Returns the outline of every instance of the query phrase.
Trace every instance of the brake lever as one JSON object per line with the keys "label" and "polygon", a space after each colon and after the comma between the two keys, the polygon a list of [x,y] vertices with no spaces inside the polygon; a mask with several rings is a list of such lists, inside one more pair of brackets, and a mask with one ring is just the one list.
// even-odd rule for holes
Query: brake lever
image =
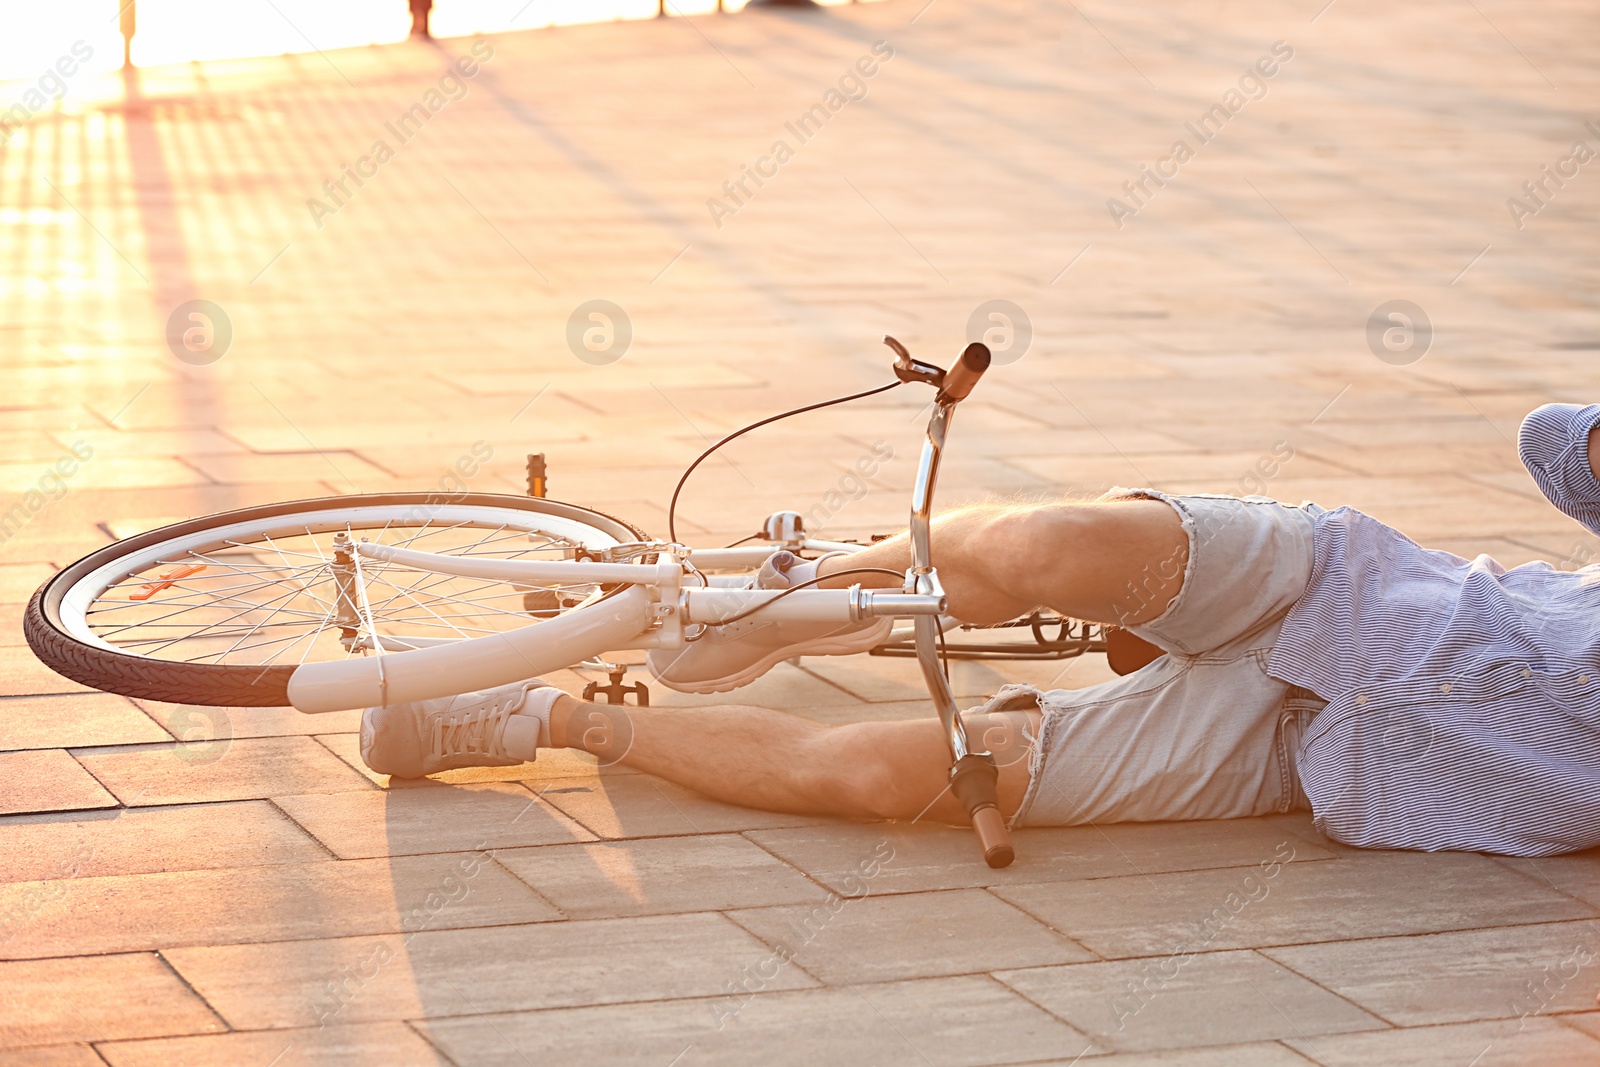
{"label": "brake lever", "polygon": [[946,372],[937,366],[914,359],[900,341],[886,334],[882,341],[896,353],[897,358],[893,369],[898,379],[903,383],[920,382],[932,385],[937,388],[942,387]]}

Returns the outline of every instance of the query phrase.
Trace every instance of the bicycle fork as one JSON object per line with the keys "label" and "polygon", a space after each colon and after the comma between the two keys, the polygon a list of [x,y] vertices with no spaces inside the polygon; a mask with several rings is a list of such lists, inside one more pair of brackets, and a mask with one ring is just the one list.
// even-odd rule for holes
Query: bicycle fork
{"label": "bicycle fork", "polygon": [[[987,865],[999,869],[1012,863],[1015,853],[1005,821],[996,801],[998,772],[993,756],[987,751],[973,751],[939,656],[940,627],[936,616],[917,615],[913,622],[918,663],[945,731],[952,759],[948,786],[969,814]],[[957,364],[938,378],[940,389],[921,454],[913,493],[909,529],[913,564],[906,578],[911,592],[944,596],[931,556],[932,498],[954,408],[967,395],[990,363],[990,352],[983,344],[970,344]],[[894,343],[901,360],[896,369],[921,377],[929,368],[910,359],[909,354]]]}

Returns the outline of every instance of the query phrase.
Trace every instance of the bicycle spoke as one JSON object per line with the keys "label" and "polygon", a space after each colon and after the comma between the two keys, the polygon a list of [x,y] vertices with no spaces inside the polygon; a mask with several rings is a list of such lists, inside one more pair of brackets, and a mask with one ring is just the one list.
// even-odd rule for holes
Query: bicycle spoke
{"label": "bicycle spoke", "polygon": [[[294,575],[286,575],[281,578],[268,579],[246,585],[215,588],[201,588],[197,586],[177,586],[182,590],[182,594],[211,595],[222,593],[247,593],[252,591],[281,585],[285,579],[292,579]],[[111,611],[174,605],[179,602],[175,598],[167,597],[157,601],[153,599],[149,601],[131,601],[127,603],[116,603],[108,606],[91,609],[96,613]],[[127,583],[113,588],[120,590],[128,587]]]}
{"label": "bicycle spoke", "polygon": [[[288,554],[304,556],[309,559],[321,559],[320,555],[290,549]],[[247,549],[251,547],[241,542],[231,541],[226,541],[225,544],[243,549]]]}
{"label": "bicycle spoke", "polygon": [[[269,533],[264,532],[263,535],[268,543],[284,562],[286,567],[288,564],[287,559],[283,557],[283,553],[281,552]],[[324,602],[324,606],[328,608],[330,611],[335,610],[334,605]],[[319,558],[321,554],[319,546],[318,550]]]}
{"label": "bicycle spoke", "polygon": [[[210,624],[197,632],[186,636],[181,635],[170,640],[164,645],[150,651],[158,651],[178,641],[189,640],[206,636],[208,630],[216,626],[223,625],[247,614],[251,611],[265,610],[276,601],[289,599],[299,594],[299,589],[290,590],[259,605],[252,605],[248,608],[240,611],[219,623]],[[276,611],[267,618],[276,617]]]}
{"label": "bicycle spoke", "polygon": [[[245,646],[244,650],[266,647],[286,641],[299,640],[293,635],[285,637],[275,638]],[[195,662],[214,657],[219,659],[232,653],[237,646],[219,653],[216,652],[201,654],[185,662]]]}
{"label": "bicycle spoke", "polygon": [[[427,586],[418,589],[416,581],[402,592],[427,592],[436,599],[467,604],[481,605],[483,601],[470,601],[465,598],[465,594],[491,589],[505,590],[507,583],[499,580],[480,580],[480,584],[461,591],[457,596],[452,597],[430,592],[440,586],[459,579],[455,576],[441,576],[428,572],[423,572],[419,581],[431,577],[437,579]],[[494,595],[502,597],[516,594],[502,592]],[[385,605],[393,602],[399,593],[385,601]],[[400,588],[391,583],[387,583],[393,588]],[[516,611],[511,614],[521,614]]]}
{"label": "bicycle spoke", "polygon": [[[456,629],[456,627],[440,616],[416,597],[404,590],[400,590],[400,594],[404,595],[416,605],[426,611],[441,623]],[[398,588],[378,574],[374,573],[372,579],[374,583],[380,582],[393,588]],[[382,605],[384,609],[396,598],[392,597]],[[384,615],[386,621],[393,621],[388,618],[386,609]],[[457,633],[463,633],[458,628]]]}

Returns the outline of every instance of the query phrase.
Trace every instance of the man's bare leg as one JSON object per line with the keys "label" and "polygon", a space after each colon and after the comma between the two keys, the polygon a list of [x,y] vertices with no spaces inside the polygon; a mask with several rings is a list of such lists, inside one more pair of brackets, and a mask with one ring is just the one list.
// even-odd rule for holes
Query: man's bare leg
{"label": "man's bare leg", "polygon": [[[951,615],[973,624],[1001,622],[1043,605],[1074,619],[1129,625],[1150,621],[1161,614],[1179,589],[1187,561],[1187,537],[1173,508],[1160,500],[1139,499],[1041,505],[981,505],[956,509],[937,516],[932,523],[932,558],[949,598]],[[911,565],[909,536],[903,533],[860,552],[826,559],[818,570],[822,576],[859,567],[881,567],[902,573]],[[892,587],[901,584],[887,574],[847,575],[818,583],[825,588],[841,588],[857,583],[872,587]]]}
{"label": "man's bare leg", "polygon": [[[577,747],[731,803],[777,811],[861,818],[917,818],[962,824],[965,813],[946,788],[950,756],[939,721],[871,722],[830,727],[767,709],[735,705],[698,709],[621,708],[569,699],[559,699],[551,711],[551,736],[556,747]],[[944,513],[933,522],[932,553],[955,616],[974,623],[1006,621],[1042,604],[1073,618],[1128,624],[1150,621],[1164,611],[1181,584],[1187,560],[1187,538],[1173,509],[1160,501],[1135,500],[1034,506],[977,506]],[[1027,761],[1020,725],[1037,732],[1039,712],[969,718],[967,725],[977,744],[997,752],[1000,810],[1014,814],[1027,786]],[[909,541],[904,533],[858,553],[825,561],[823,574],[866,565],[902,572],[909,566]],[[894,577],[868,574],[839,577],[823,586],[897,586]]]}
{"label": "man's bare leg", "polygon": [[[949,751],[938,719],[825,726],[800,717],[755,706],[729,705],[706,708],[642,708],[594,704],[564,696],[551,708],[550,729],[553,746],[579,748],[596,754],[604,764],[617,763],[672,781],[718,800],[763,810],[864,819],[912,819],[963,824],[965,811],[948,791]],[[1020,727],[1027,721],[1030,734],[1037,730],[1038,711],[967,718],[967,725],[976,742],[982,737],[1001,765],[997,792],[1001,810],[1008,816],[1016,811],[1027,785],[1026,750]]]}

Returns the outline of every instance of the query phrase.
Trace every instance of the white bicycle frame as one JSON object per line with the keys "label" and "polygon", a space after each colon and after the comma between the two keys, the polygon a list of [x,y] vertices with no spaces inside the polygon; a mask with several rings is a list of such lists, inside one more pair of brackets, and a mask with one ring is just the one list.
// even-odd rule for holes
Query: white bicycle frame
{"label": "white bicycle frame", "polygon": [[[698,566],[722,567],[764,560],[771,548],[694,550],[665,544],[654,547],[671,560],[655,564],[473,559],[360,542],[354,548],[362,558],[436,573],[523,585],[625,585],[621,592],[553,618],[498,634],[461,640],[372,637],[376,655],[302,664],[291,676],[287,696],[299,711],[313,713],[429,699],[501,685],[559,669],[617,650],[683,648],[693,625],[715,625],[762,605],[762,617],[775,621],[856,622],[882,616],[940,615],[946,606],[943,594],[862,588],[783,591],[722,588],[686,584],[698,580]],[[369,636],[376,632],[366,619]]]}

